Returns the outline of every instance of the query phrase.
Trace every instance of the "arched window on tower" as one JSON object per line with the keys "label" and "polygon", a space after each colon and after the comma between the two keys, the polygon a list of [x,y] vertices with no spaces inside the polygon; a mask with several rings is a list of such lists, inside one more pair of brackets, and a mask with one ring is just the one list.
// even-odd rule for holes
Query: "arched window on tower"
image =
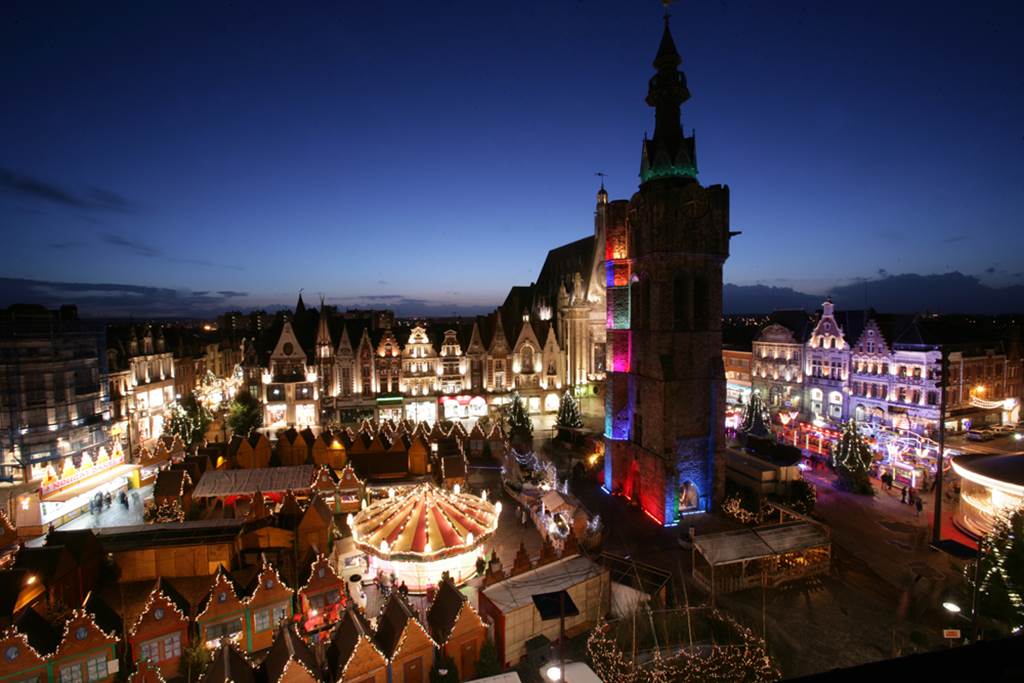
{"label": "arched window on tower", "polygon": [[709,328],[711,323],[710,316],[711,303],[710,296],[710,288],[708,283],[708,279],[704,276],[699,276],[694,279],[693,288],[694,328],[698,330],[705,330]]}
{"label": "arched window on tower", "polygon": [[675,278],[673,282],[672,302],[673,304],[673,329],[676,331],[687,331],[691,329],[692,325],[692,309],[691,305],[692,285],[692,281],[688,276],[680,275]]}

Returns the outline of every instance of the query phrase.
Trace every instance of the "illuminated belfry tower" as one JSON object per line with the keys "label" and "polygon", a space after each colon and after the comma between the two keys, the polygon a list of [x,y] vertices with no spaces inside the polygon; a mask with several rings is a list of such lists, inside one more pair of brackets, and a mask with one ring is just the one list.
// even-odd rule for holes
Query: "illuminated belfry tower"
{"label": "illuminated belfry tower", "polygon": [[643,141],[639,187],[621,216],[609,216],[606,228],[607,350],[605,489],[638,503],[648,516],[664,525],[676,525],[684,514],[710,510],[724,495],[723,430],[725,387],[721,353],[722,269],[729,247],[728,187],[716,185],[705,188],[698,183],[694,136],[684,136],[679,109],[690,95],[666,18],[646,101],[656,111],[654,136]]}

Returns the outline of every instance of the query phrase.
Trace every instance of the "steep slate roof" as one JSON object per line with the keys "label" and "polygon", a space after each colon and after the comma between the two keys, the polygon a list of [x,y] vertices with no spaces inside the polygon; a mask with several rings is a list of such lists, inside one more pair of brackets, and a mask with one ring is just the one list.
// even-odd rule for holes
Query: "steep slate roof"
{"label": "steep slate roof", "polygon": [[801,343],[805,343],[814,327],[811,316],[805,311],[801,309],[789,309],[775,311],[769,315],[769,324],[779,324],[793,332],[796,342]]}
{"label": "steep slate roof", "polygon": [[564,284],[571,295],[572,277],[578,271],[582,277],[583,291],[584,295],[589,287],[589,282],[591,275],[595,236],[591,235],[555,248],[549,251],[540,271],[533,289],[534,296],[542,299],[553,308],[557,308],[557,296],[560,285]]}
{"label": "steep slate roof", "polygon": [[317,676],[319,669],[315,655],[309,647],[295,631],[294,625],[284,621],[277,631],[271,648],[261,666],[266,683],[276,683],[280,680],[289,661],[295,661],[301,663],[313,676]]}

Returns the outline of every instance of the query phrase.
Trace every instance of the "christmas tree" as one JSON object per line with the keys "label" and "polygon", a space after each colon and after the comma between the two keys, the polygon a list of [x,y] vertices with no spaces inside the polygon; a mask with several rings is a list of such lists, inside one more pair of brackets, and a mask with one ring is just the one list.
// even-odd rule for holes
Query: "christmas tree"
{"label": "christmas tree", "polygon": [[767,438],[772,435],[771,426],[771,420],[767,407],[761,397],[759,392],[754,391],[751,395],[750,400],[745,411],[743,421],[738,431],[740,431],[759,438]]}
{"label": "christmas tree", "polygon": [[583,426],[578,402],[574,398],[568,390],[562,395],[556,420],[556,425],[559,429],[559,437],[565,439],[571,438],[572,430],[579,429]]}
{"label": "christmas tree", "polygon": [[1024,626],[1024,508],[1019,508],[996,516],[992,529],[985,537],[980,545],[979,567],[972,563],[965,570],[968,583],[972,588],[977,576],[979,601],[977,608],[980,615],[999,622],[1013,632]]}
{"label": "christmas tree", "polygon": [[209,411],[199,403],[194,394],[189,394],[179,402],[171,404],[169,411],[169,416],[164,430],[166,434],[179,437],[188,452],[194,452],[195,448],[203,443],[206,432],[213,419]]}
{"label": "christmas tree", "polygon": [[833,467],[838,476],[836,484],[838,488],[855,493],[866,495],[874,495],[874,490],[869,481],[868,473],[872,460],[872,453],[857,428],[855,422],[851,419],[844,425],[842,434],[832,453],[832,461]]}
{"label": "christmas tree", "polygon": [[533,428],[532,421],[528,414],[520,396],[516,393],[514,393],[508,409],[508,417],[509,435],[513,444],[524,448],[532,448]]}

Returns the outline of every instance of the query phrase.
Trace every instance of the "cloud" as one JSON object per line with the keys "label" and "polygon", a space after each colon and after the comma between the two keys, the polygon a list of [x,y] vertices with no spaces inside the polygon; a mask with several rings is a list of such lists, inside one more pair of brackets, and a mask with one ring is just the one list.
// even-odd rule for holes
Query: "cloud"
{"label": "cloud", "polygon": [[984,272],[987,274],[991,275],[995,273],[997,269],[993,266],[989,266],[991,267],[986,268]]}
{"label": "cloud", "polygon": [[135,204],[117,193],[91,186],[85,193],[79,194],[71,190],[40,179],[25,175],[6,168],[0,168],[0,191],[12,195],[26,197],[71,208],[124,211],[136,208]]}
{"label": "cloud", "polygon": [[970,236],[963,234],[958,234],[949,236],[941,240],[945,243],[953,243],[967,240]]}
{"label": "cloud", "polygon": [[156,247],[112,233],[103,233],[99,235],[100,241],[108,245],[118,247],[138,256],[161,259],[170,262],[202,266],[207,267],[224,268],[242,271],[243,267],[232,264],[218,263],[203,259],[186,258],[173,256]]}
{"label": "cloud", "polygon": [[115,234],[105,233],[100,235],[100,240],[105,243],[114,246],[121,247],[137,255],[151,257],[163,256],[163,252],[156,248],[144,244],[140,242],[134,241]]}
{"label": "cloud", "polygon": [[76,304],[83,316],[102,317],[181,317],[218,314],[231,306],[237,306],[237,299],[248,297],[248,293],[228,290],[212,292],[111,283],[81,283],[32,280],[12,278],[0,278],[0,307],[16,303],[35,303],[52,308],[65,304]]}
{"label": "cloud", "polygon": [[388,285],[389,283],[388,281],[384,280],[379,280],[378,279],[377,284],[382,285]]}
{"label": "cloud", "polygon": [[888,276],[888,272],[887,270],[883,268],[879,268],[877,271],[878,276],[883,278]]}

